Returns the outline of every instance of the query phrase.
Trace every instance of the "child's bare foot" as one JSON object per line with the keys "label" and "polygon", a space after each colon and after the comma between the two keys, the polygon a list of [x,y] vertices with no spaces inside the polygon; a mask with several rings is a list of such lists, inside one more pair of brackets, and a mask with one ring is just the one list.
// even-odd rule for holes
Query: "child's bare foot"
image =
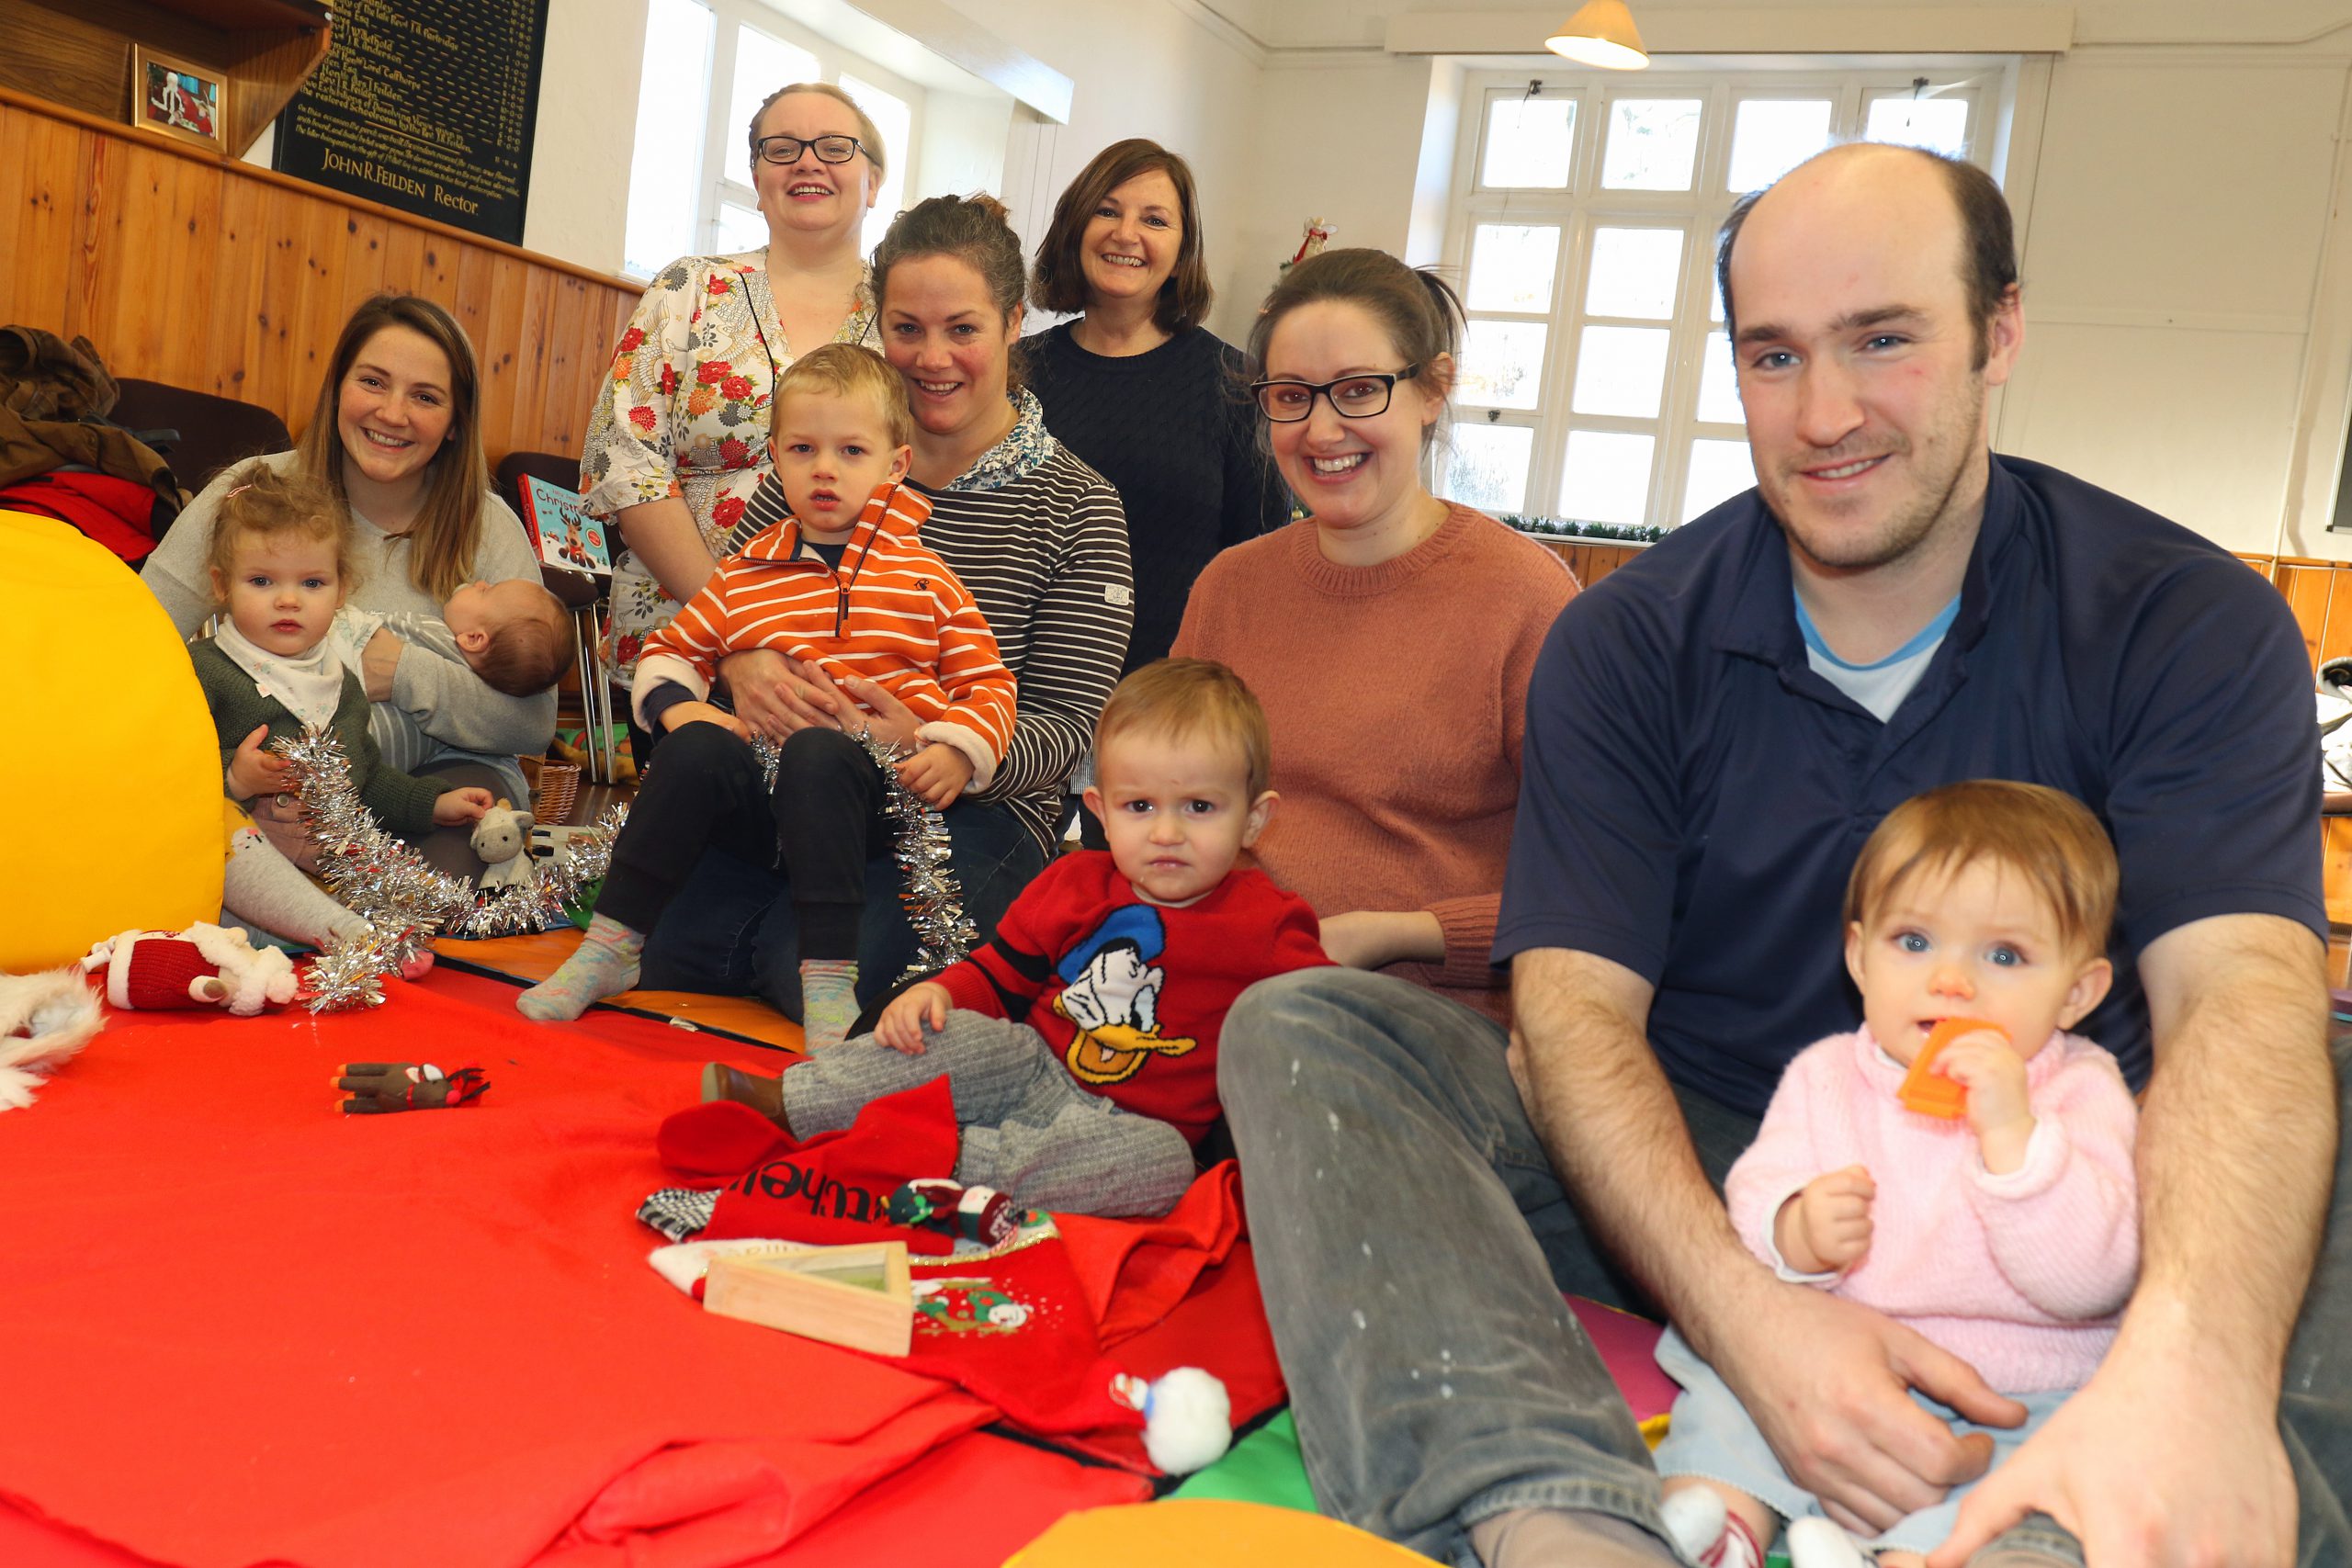
{"label": "child's bare foot", "polygon": [[702,1101],[729,1100],[747,1105],[780,1126],[785,1124],[780,1077],[767,1077],[746,1072],[728,1065],[715,1062],[705,1065],[702,1078]]}

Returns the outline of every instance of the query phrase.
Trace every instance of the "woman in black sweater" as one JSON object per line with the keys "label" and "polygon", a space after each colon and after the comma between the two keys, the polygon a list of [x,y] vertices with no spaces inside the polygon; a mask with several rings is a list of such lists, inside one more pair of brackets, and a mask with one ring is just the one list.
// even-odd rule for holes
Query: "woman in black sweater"
{"label": "woman in black sweater", "polygon": [[1193,581],[1215,554],[1289,520],[1289,499],[1281,479],[1257,446],[1254,411],[1240,378],[1240,354],[1201,326],[1212,299],[1192,174],[1183,158],[1146,139],[1117,141],[1097,155],[1062,195],[1032,267],[1030,299],[1038,309],[1080,315],[1023,344],[1025,372],[1054,435],[1117,489],[1125,513],[1136,592],[1135,624],[1125,663],[1128,671],[1168,654]]}

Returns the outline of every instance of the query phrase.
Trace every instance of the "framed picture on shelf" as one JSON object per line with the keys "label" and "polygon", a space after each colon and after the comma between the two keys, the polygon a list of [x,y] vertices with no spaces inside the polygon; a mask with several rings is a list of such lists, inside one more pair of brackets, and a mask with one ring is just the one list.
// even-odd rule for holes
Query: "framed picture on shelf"
{"label": "framed picture on shelf", "polygon": [[227,152],[223,138],[229,86],[224,72],[132,43],[131,123],[136,127],[220,152]]}

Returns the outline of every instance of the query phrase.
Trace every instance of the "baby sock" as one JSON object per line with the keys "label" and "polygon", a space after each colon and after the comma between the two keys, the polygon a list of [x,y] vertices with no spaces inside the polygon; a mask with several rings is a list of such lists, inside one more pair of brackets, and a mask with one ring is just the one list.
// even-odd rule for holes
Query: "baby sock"
{"label": "baby sock", "polygon": [[812,1051],[841,1044],[859,1012],[855,993],[859,967],[854,960],[802,960],[799,970],[803,1005],[803,1025],[806,1046]]}
{"label": "baby sock", "polygon": [[1747,1523],[1729,1510],[1720,1495],[1705,1486],[1694,1486],[1670,1494],[1662,1503],[1661,1518],[1670,1537],[1688,1558],[1706,1568],[1763,1568],[1764,1553]]}
{"label": "baby sock", "polygon": [[1809,1517],[1792,1520],[1783,1541],[1792,1568],[1871,1568],[1874,1557],[1864,1551],[1846,1531],[1826,1518]]}
{"label": "baby sock", "polygon": [[577,1020],[594,1002],[636,987],[645,935],[601,914],[594,916],[580,945],[563,965],[545,981],[523,992],[517,999],[518,1011],[541,1021]]}
{"label": "baby sock", "polygon": [[314,946],[323,945],[330,938],[354,938],[368,931],[367,922],[357,914],[334,901],[254,829],[244,827],[232,838],[232,851],[224,866],[223,908],[238,919],[286,938]]}

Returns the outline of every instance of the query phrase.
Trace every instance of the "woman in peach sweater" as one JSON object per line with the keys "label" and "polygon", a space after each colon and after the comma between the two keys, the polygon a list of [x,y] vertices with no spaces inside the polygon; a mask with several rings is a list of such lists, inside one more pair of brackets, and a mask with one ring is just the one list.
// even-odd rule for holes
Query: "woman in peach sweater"
{"label": "woman in peach sweater", "polygon": [[1577,585],[1557,556],[1490,518],[1432,496],[1419,479],[1422,453],[1445,410],[1462,312],[1451,288],[1377,250],[1328,251],[1292,268],[1269,297],[1249,343],[1254,392],[1280,472],[1311,516],[1216,556],[1193,587],[1173,651],[1229,664],[1261,699],[1273,734],[1272,781],[1283,804],[1255,848],[1264,870],[1318,910],[1325,950],[1339,963],[1413,982],[1498,1021],[1508,1021],[1507,976],[1488,964],[1518,791],[1526,688],[1542,638]]}

